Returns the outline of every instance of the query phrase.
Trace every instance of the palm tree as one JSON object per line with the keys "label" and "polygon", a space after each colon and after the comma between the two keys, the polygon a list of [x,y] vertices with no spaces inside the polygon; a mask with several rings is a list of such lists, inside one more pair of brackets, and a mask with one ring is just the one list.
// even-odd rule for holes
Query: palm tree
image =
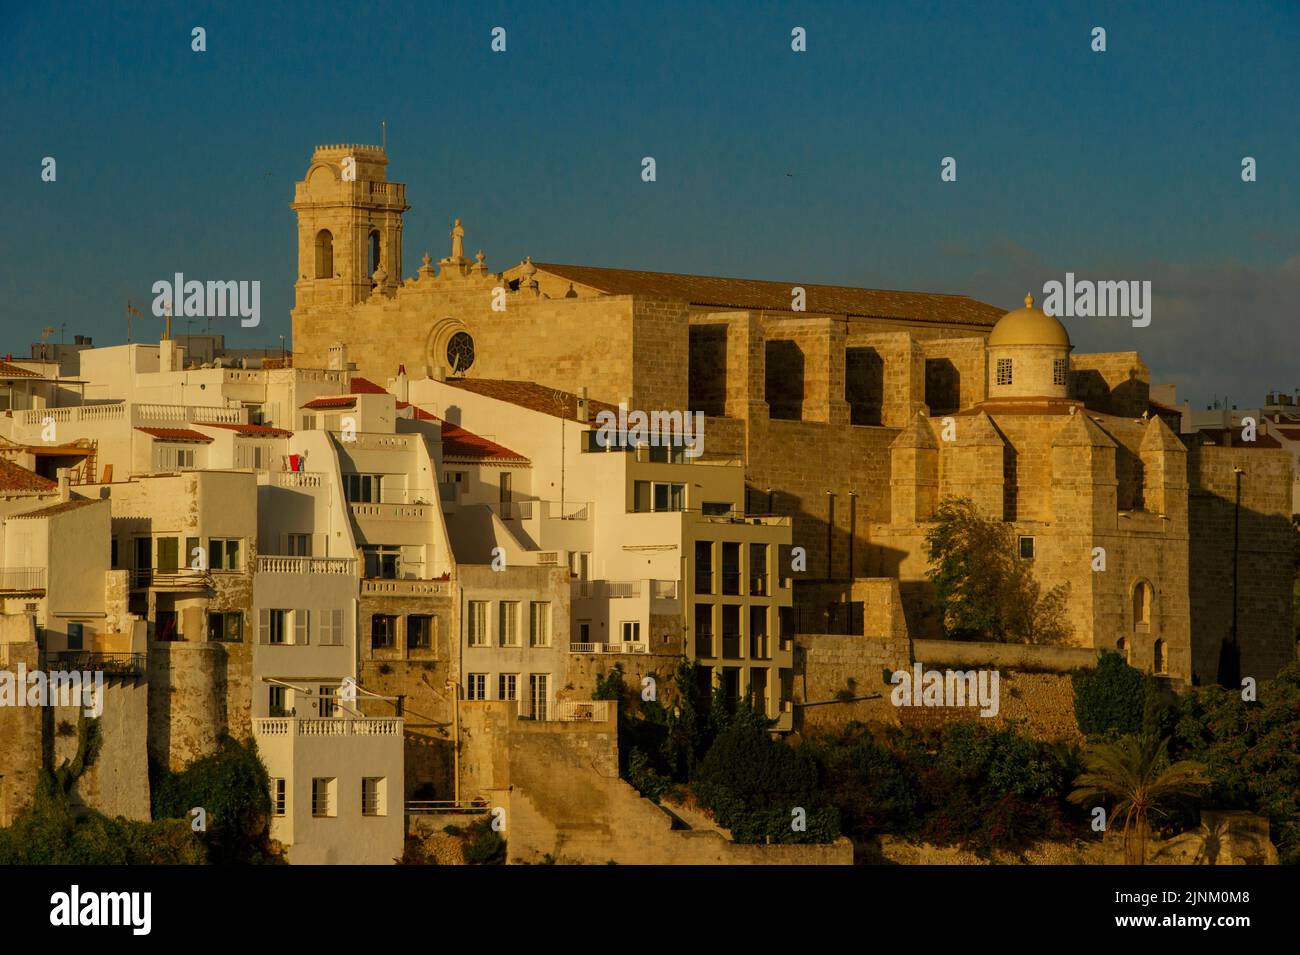
{"label": "palm tree", "polygon": [[1085,804],[1097,799],[1113,799],[1113,815],[1124,815],[1124,846],[1126,863],[1139,865],[1145,864],[1149,814],[1162,814],[1161,805],[1176,796],[1196,795],[1209,782],[1204,764],[1186,759],[1169,765],[1168,754],[1169,739],[1158,740],[1153,736],[1126,736],[1114,742],[1089,745],[1082,757],[1084,770],[1074,781],[1075,789],[1067,796],[1072,803]]}

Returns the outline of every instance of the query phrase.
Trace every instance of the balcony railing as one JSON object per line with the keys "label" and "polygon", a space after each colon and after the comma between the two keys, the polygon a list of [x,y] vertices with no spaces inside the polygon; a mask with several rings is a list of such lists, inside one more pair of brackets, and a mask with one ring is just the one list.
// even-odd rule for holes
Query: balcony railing
{"label": "balcony railing", "polygon": [[203,588],[211,585],[212,577],[210,571],[184,570],[170,570],[164,571],[149,569],[136,569],[131,571],[131,585],[133,589],[142,589],[150,587],[173,589]]}
{"label": "balcony railing", "polygon": [[146,669],[145,654],[128,652],[104,652],[77,650],[57,651],[48,655],[52,667],[64,670],[93,671],[103,672],[107,675],[126,676],[142,676]]}
{"label": "balcony railing", "polygon": [[612,642],[608,643],[570,643],[570,653],[617,654],[643,654],[649,652],[646,643],[624,642]]}
{"label": "balcony railing", "polygon": [[445,596],[450,594],[452,582],[448,580],[398,579],[368,578],[361,581],[360,591],[362,595],[417,596]]}
{"label": "balcony railing", "polygon": [[276,473],[276,482],[278,486],[311,489],[325,487],[325,476],[323,472],[289,471],[285,470]]}
{"label": "balcony railing", "polygon": [[713,575],[711,570],[697,569],[695,576],[695,593],[707,595],[712,593],[713,587]]}
{"label": "balcony railing", "polygon": [[258,556],[256,567],[258,573],[277,574],[305,574],[350,576],[355,575],[356,558],[334,558],[291,556]]}
{"label": "balcony railing", "polygon": [[721,576],[722,578],[722,595],[739,595],[740,591],[740,582],[741,574],[737,571],[724,571]]}
{"label": "balcony railing", "polygon": [[42,567],[0,568],[0,591],[29,591],[44,590],[46,585],[46,568]]}
{"label": "balcony railing", "polygon": [[653,580],[651,595],[653,599],[666,600],[676,600],[678,595],[678,582],[674,580]]}
{"label": "balcony railing", "polygon": [[409,815],[479,815],[488,813],[490,808],[487,802],[483,800],[466,801],[434,800],[407,800],[405,812]]}
{"label": "balcony railing", "polygon": [[331,736],[402,736],[403,719],[399,718],[286,718],[261,718],[253,720],[255,733],[264,736],[291,736],[310,737]]}
{"label": "balcony railing", "polygon": [[361,503],[350,503],[352,515],[359,518],[390,519],[425,519],[428,505],[414,504]]}

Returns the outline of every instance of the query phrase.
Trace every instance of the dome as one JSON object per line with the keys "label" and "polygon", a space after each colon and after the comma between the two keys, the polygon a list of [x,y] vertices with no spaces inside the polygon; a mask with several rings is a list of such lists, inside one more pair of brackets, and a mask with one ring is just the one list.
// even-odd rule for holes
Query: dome
{"label": "dome", "polygon": [[1071,345],[1067,331],[1059,320],[1034,307],[1032,295],[1026,294],[1025,307],[1006,313],[995,325],[987,341],[989,347],[1024,345],[1051,346],[1069,349]]}

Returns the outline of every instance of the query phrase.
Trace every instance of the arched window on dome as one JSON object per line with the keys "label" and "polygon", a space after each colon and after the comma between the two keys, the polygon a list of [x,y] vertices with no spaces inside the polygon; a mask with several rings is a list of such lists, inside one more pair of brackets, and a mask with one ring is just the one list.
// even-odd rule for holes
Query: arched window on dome
{"label": "arched window on dome", "polygon": [[333,238],[329,230],[323,229],[317,233],[315,241],[315,277],[320,280],[334,277],[333,256]]}

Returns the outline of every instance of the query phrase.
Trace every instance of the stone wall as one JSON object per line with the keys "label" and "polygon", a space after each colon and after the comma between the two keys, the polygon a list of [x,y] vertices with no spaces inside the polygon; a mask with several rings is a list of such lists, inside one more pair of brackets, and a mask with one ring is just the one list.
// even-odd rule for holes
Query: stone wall
{"label": "stone wall", "polygon": [[1193,670],[1200,684],[1217,680],[1221,645],[1232,634],[1234,527],[1236,467],[1242,468],[1237,584],[1239,588],[1237,604],[1241,675],[1261,680],[1272,678],[1280,668],[1295,659],[1295,642],[1292,630],[1293,536],[1290,519],[1292,462],[1287,451],[1247,447],[1193,446],[1188,455],[1191,614]]}
{"label": "stone wall", "polygon": [[[29,806],[34,796],[46,742],[45,711],[38,707],[9,705],[0,707],[0,826],[8,825],[13,818]],[[5,678],[17,680],[17,669],[20,663],[29,671],[39,668],[39,657],[33,626],[33,618],[28,615],[4,615],[0,620],[0,668],[13,676]]]}
{"label": "stone wall", "polygon": [[1071,397],[1081,400],[1091,409],[1122,417],[1138,418],[1149,411],[1150,372],[1137,352],[1074,354],[1069,359],[1068,391]]}
{"label": "stone wall", "polygon": [[227,731],[226,645],[178,642],[151,642],[148,653],[148,735],[150,756],[174,771],[179,771],[196,759],[214,752],[220,735]]}

